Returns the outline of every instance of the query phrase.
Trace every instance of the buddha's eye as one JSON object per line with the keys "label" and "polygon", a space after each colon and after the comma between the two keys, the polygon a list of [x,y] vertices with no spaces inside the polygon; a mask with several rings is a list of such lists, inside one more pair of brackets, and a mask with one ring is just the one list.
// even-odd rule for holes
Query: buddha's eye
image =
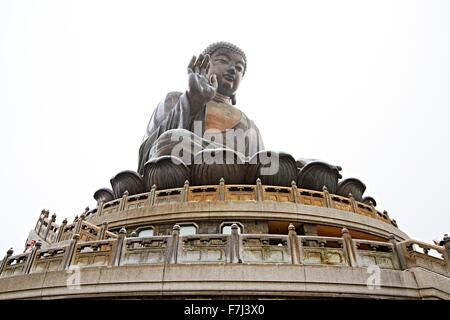
{"label": "buddha's eye", "polygon": [[243,71],[243,67],[239,66],[236,66],[236,70],[239,72],[242,72]]}

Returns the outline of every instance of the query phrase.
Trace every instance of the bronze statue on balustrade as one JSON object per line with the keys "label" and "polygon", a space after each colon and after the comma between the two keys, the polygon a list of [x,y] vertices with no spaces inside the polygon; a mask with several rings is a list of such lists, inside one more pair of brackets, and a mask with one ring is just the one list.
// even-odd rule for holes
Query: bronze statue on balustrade
{"label": "bronze statue on balustrade", "polygon": [[188,65],[187,90],[183,92],[169,92],[158,105],[150,118],[144,138],[140,147],[137,173],[129,170],[120,172],[111,179],[112,190],[103,188],[93,197],[102,202],[121,197],[126,190],[131,195],[149,191],[155,185],[157,189],[165,189],[183,187],[187,179],[191,185],[216,185],[222,177],[227,184],[255,184],[256,179],[260,178],[262,183],[267,185],[290,186],[294,180],[300,188],[320,190],[325,186],[329,192],[347,196],[351,192],[356,200],[363,201],[362,196],[366,186],[357,179],[347,179],[338,183],[341,168],[322,161],[311,159],[295,159],[287,153],[265,150],[263,140],[258,127],[237,105],[237,92],[247,70],[248,61],[245,52],[235,45],[227,42],[217,42],[210,45],[198,56],[193,56]]}

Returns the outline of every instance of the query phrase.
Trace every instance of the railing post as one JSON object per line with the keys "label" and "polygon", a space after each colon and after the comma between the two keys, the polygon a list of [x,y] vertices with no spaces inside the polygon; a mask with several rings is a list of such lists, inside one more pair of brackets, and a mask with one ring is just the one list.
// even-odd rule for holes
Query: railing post
{"label": "railing post", "polygon": [[446,261],[447,269],[449,272],[450,274],[450,237],[447,235],[449,234],[445,234],[443,239],[444,243],[444,253],[445,257],[444,258]]}
{"label": "railing post", "polygon": [[66,253],[64,257],[63,266],[63,270],[68,270],[72,264],[76,251],[76,247],[78,242],[80,238],[80,235],[78,234],[74,234],[71,240]]}
{"label": "railing post", "polygon": [[373,202],[370,200],[368,204],[371,209],[372,212],[376,218],[378,217],[378,213],[375,207]]}
{"label": "railing post", "polygon": [[349,198],[352,210],[355,213],[357,213],[357,207],[356,202],[352,194],[353,193],[349,193],[348,198]]}
{"label": "railing post", "polygon": [[118,238],[116,240],[116,245],[114,255],[112,259],[112,265],[115,266],[119,266],[121,260],[124,244],[125,246],[126,230],[124,227],[122,227],[119,232]]}
{"label": "railing post", "polygon": [[153,206],[155,203],[156,191],[157,187],[154,183],[151,188],[149,199],[149,206]]}
{"label": "railing post", "polygon": [[184,184],[183,191],[183,197],[182,201],[184,202],[188,202],[189,188],[189,181],[187,180],[186,179]]}
{"label": "railing post", "polygon": [[288,240],[289,242],[292,260],[292,264],[300,264],[300,249],[296,231],[295,230],[295,226],[291,223],[288,228]]}
{"label": "railing post", "polygon": [[47,241],[47,238],[50,231],[52,227],[52,226],[56,220],[56,214],[53,214],[51,217],[51,218],[48,223],[47,228],[45,232],[44,238],[43,236],[44,241]]}
{"label": "railing post", "polygon": [[65,228],[68,222],[66,218],[62,221],[62,222],[55,242],[60,242],[63,234],[65,230]]}
{"label": "railing post", "polygon": [[119,207],[119,211],[123,211],[124,210],[127,203],[127,199],[129,194],[128,190],[124,190],[126,191],[124,192],[122,197],[120,201]]}
{"label": "railing post", "polygon": [[42,227],[46,218],[48,218],[49,214],[49,211],[44,209],[42,213],[41,211],[41,223],[37,232],[38,235],[41,236],[40,232],[41,232]]}
{"label": "railing post", "polygon": [[223,177],[220,179],[219,186],[219,199],[220,201],[224,201],[225,199],[225,181]]}
{"label": "railing post", "polygon": [[180,226],[177,224],[176,223],[173,227],[172,235],[171,244],[169,248],[170,252],[169,253],[169,263],[172,264],[176,264],[177,262],[178,251],[179,241]]}
{"label": "railing post", "polygon": [[32,250],[29,254],[25,265],[23,273],[25,274],[29,274],[35,259],[37,252],[41,248],[42,244],[39,240],[35,245]]}
{"label": "railing post", "polygon": [[105,234],[107,230],[108,226],[108,222],[104,221],[106,222],[103,222],[100,228],[100,230],[98,236],[98,240],[103,240],[105,238]]}
{"label": "railing post", "polygon": [[43,218],[45,213],[45,209],[43,209],[40,214],[39,217],[39,218],[36,224],[35,230],[38,235],[39,233],[43,223]]}
{"label": "railing post", "polygon": [[97,208],[97,216],[99,216],[99,218],[102,214],[104,201],[102,200],[100,201],[99,202]]}
{"label": "railing post", "polygon": [[406,268],[406,263],[403,256],[401,256],[400,251],[398,248],[398,244],[396,240],[394,235],[390,234],[389,238],[389,242],[392,244],[393,250],[393,254],[395,259],[396,259],[401,270],[405,270]]}
{"label": "railing post", "polygon": [[258,202],[260,202],[264,201],[263,196],[263,191],[261,182],[260,178],[257,178],[256,183],[256,198]]}
{"label": "railing post", "polygon": [[344,246],[344,250],[347,256],[349,263],[350,267],[357,267],[358,265],[357,257],[356,252],[355,246],[350,234],[349,233],[348,229],[344,227],[343,229],[342,227],[342,235]]}
{"label": "railing post", "polygon": [[239,248],[239,238],[238,225],[234,223],[233,223],[231,227],[230,246],[230,262],[233,263],[241,263]]}
{"label": "railing post", "polygon": [[3,271],[6,266],[9,259],[12,255],[14,252],[13,248],[10,248],[7,252],[5,256],[0,265],[0,277]]}
{"label": "railing post", "polygon": [[291,183],[291,189],[293,196],[294,203],[300,203],[299,199],[298,190],[295,180],[294,182],[294,179]]}
{"label": "railing post", "polygon": [[76,225],[73,231],[73,235],[80,234],[81,229],[83,221],[86,219],[85,213],[83,213],[83,215],[82,213],[76,223]]}
{"label": "railing post", "polygon": [[326,206],[326,207],[331,208],[332,206],[332,200],[329,192],[328,191],[327,187],[324,185],[322,189],[324,195]]}

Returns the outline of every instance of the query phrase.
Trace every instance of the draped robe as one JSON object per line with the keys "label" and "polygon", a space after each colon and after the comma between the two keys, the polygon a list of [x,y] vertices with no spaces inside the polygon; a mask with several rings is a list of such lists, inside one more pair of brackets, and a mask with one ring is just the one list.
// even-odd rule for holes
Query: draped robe
{"label": "draped robe", "polygon": [[[223,101],[214,100],[209,102],[196,115],[191,112],[190,104],[187,93],[175,92],[170,92],[166,96],[158,105],[152,115],[148,124],[145,136],[139,150],[139,156],[138,173],[143,174],[144,165],[147,161],[163,155],[169,155],[175,145],[180,142],[172,140],[174,134],[192,139],[192,143],[197,145],[200,149],[211,148],[226,148],[235,150],[245,161],[254,154],[264,149],[263,141],[258,128],[244,113],[235,107]],[[236,133],[241,129],[245,134],[245,140],[240,146],[235,137],[231,143],[227,138],[226,133],[227,129],[234,129]],[[211,141],[213,136],[217,137],[217,133],[223,136],[221,143]],[[201,126],[201,133],[193,129],[200,124]]]}

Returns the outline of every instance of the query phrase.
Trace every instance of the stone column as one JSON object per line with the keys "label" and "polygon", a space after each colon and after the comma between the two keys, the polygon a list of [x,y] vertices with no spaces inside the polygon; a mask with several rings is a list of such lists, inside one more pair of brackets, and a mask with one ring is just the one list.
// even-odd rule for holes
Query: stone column
{"label": "stone column", "polygon": [[178,251],[179,241],[180,226],[176,223],[173,227],[172,236],[170,245],[168,249],[169,250],[168,255],[169,253],[168,262],[171,264],[176,264],[177,262]]}
{"label": "stone column", "polygon": [[356,202],[352,194],[353,193],[349,193],[348,198],[349,198],[352,210],[352,212],[357,213],[357,207]]}
{"label": "stone column", "polygon": [[66,220],[68,219],[65,219],[63,220],[61,225],[55,242],[60,242],[66,226],[68,221]]}
{"label": "stone column", "polygon": [[76,224],[75,228],[73,230],[73,235],[77,234],[79,235],[81,230],[82,224],[83,222],[86,218],[85,214],[83,213],[77,221]]}
{"label": "stone column", "polygon": [[100,228],[100,230],[98,236],[98,240],[103,240],[105,238],[105,234],[107,230],[108,226],[108,222],[103,222]]}
{"label": "stone column", "polygon": [[291,191],[293,195],[293,199],[294,203],[300,203],[299,199],[298,190],[297,186],[295,181],[293,180],[291,183]]}
{"label": "stone column", "polygon": [[300,264],[300,248],[299,243],[295,229],[295,226],[291,223],[288,228],[288,241],[290,248],[292,260],[293,265],[294,264]]}
{"label": "stone column", "polygon": [[348,259],[350,267],[357,267],[358,265],[356,250],[352,239],[347,228],[344,227],[342,230],[342,235],[344,247],[344,250]]}
{"label": "stone column", "polygon": [[72,264],[74,258],[76,253],[76,247],[78,242],[80,238],[80,235],[78,234],[74,234],[71,240],[64,257],[63,264],[63,270],[68,270]]}
{"label": "stone column", "polygon": [[406,268],[406,263],[403,256],[402,257],[401,252],[398,248],[398,244],[396,240],[394,235],[391,234],[389,237],[389,241],[392,245],[393,249],[393,253],[394,259],[396,259],[401,270],[405,270]]}
{"label": "stone column", "polygon": [[324,195],[326,206],[326,207],[331,208],[332,206],[332,200],[329,192],[328,191],[327,187],[324,185],[322,189]]}
{"label": "stone column", "polygon": [[127,203],[127,199],[129,194],[128,190],[124,190],[126,191],[124,192],[119,204],[119,211],[121,211],[125,210],[126,205]]}
{"label": "stone column", "polygon": [[29,274],[35,259],[37,252],[41,248],[42,244],[39,240],[35,245],[32,250],[28,255],[25,266],[23,272],[25,274]]}
{"label": "stone column", "polygon": [[230,262],[233,263],[241,263],[239,249],[240,251],[239,238],[238,225],[234,223],[233,223],[231,227],[230,246]]}
{"label": "stone column", "polygon": [[261,182],[260,178],[257,178],[256,183],[256,199],[259,203],[260,202],[264,201],[263,196],[263,191]]}
{"label": "stone column", "polygon": [[14,251],[11,247],[7,252],[5,256],[0,265],[0,277],[3,271],[6,266],[9,259],[12,255],[14,252]]}
{"label": "stone column", "polygon": [[186,179],[184,184],[183,191],[183,197],[182,201],[184,202],[188,202],[189,188],[189,181],[187,180]]}
{"label": "stone column", "polygon": [[120,264],[121,259],[123,251],[123,248],[125,244],[126,234],[126,228],[122,227],[119,232],[118,238],[115,240],[116,244],[112,259],[112,265],[115,266],[119,266]]}
{"label": "stone column", "polygon": [[37,222],[35,228],[36,233],[39,234],[42,224],[44,215],[45,213],[45,209],[43,209],[40,214]]}
{"label": "stone column", "polygon": [[224,178],[221,178],[219,184],[219,199],[220,201],[224,201],[225,199],[225,182]]}
{"label": "stone column", "polygon": [[43,240],[48,242],[47,239],[49,233],[51,229],[53,224],[55,223],[56,219],[56,214],[53,214],[51,217],[51,218],[48,223],[47,228],[45,232],[45,234],[43,238],[45,239]]}
{"label": "stone column", "polygon": [[448,270],[450,274],[450,238],[448,234],[445,234],[443,239],[444,243],[444,245],[443,245],[445,250],[444,253],[444,258],[446,261],[447,270]]}
{"label": "stone column", "polygon": [[151,188],[150,194],[149,197],[149,206],[153,206],[155,203],[155,199],[157,186],[154,183]]}
{"label": "stone column", "polygon": [[97,208],[97,216],[99,216],[99,218],[102,214],[104,202],[102,199],[101,201],[99,201]]}

